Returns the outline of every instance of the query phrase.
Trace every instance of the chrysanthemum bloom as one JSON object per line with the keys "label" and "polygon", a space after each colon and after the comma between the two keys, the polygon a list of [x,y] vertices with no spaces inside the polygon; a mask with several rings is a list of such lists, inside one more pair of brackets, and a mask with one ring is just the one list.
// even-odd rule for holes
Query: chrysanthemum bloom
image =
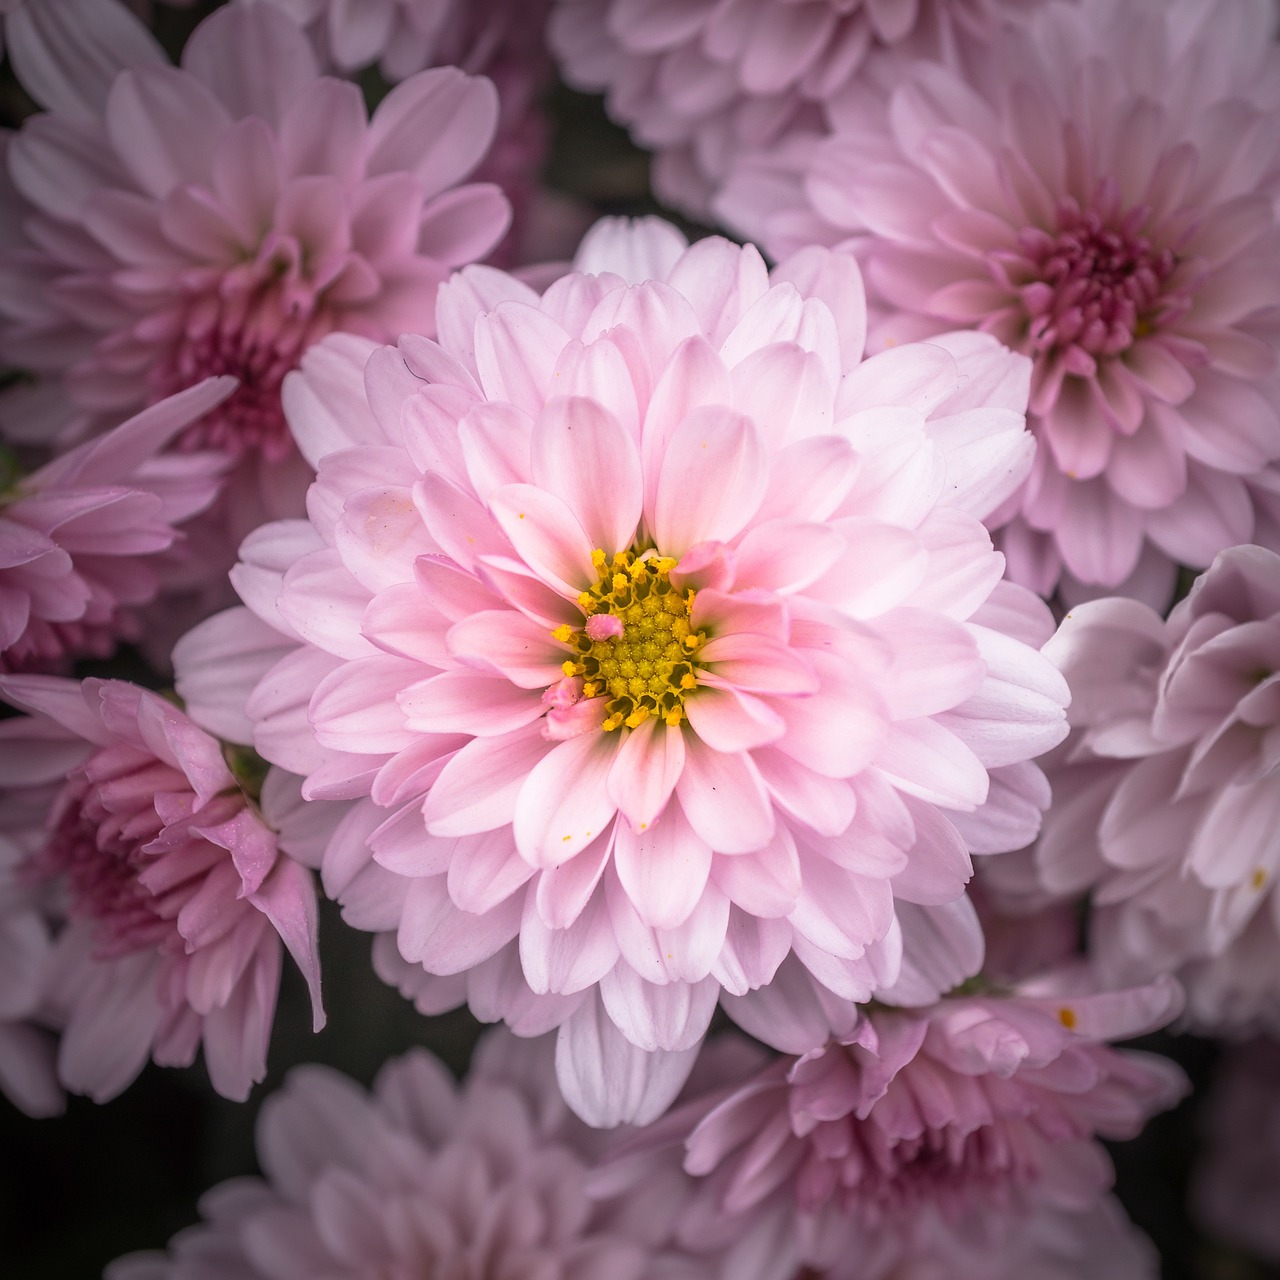
{"label": "chrysanthemum bloom", "polygon": [[1169,5],[1160,0],[1089,0],[1040,8],[986,43],[971,42],[953,66],[886,55],[879,77],[893,92],[849,100],[832,137],[813,152],[788,204],[772,173],[745,174],[719,207],[730,221],[761,233],[774,252],[787,252],[795,233],[829,242],[854,238],[875,313],[871,348],[969,325],[1035,359],[1028,418],[1040,442],[1033,472],[1016,502],[1000,513],[1011,576],[1047,594],[1060,579],[1138,593],[1156,604],[1169,600],[1175,561],[1204,568],[1217,552],[1253,536],[1252,498],[1246,483],[1280,456],[1274,313],[1280,298],[1280,136],[1273,126],[1280,99],[1280,54],[1274,39],[1275,10],[1266,0]]}
{"label": "chrysanthemum bloom", "polygon": [[[242,384],[234,397],[180,441],[276,464],[295,457],[280,407],[280,382],[308,347],[328,332],[345,331],[381,341],[431,324],[436,288],[454,267],[485,255],[506,229],[510,209],[501,192],[489,185],[458,185],[479,162],[493,134],[498,102],[492,84],[446,67],[409,78],[388,95],[369,119],[357,86],[319,74],[306,36],[274,5],[222,7],[198,27],[186,45],[180,67],[171,67],[144,27],[104,0],[64,0],[22,10],[10,20],[13,65],[26,90],[47,110],[27,120],[9,147],[10,204],[0,259],[0,346],[5,362],[51,379],[38,403],[25,398],[22,422],[7,414],[6,432],[47,441],[60,431],[85,431],[212,374],[233,373]],[[282,486],[272,470],[262,487]]]}
{"label": "chrysanthemum bloom", "polygon": [[217,494],[226,459],[213,450],[177,456],[159,456],[176,437],[199,428],[199,420],[225,402],[237,386],[233,378],[210,378],[149,408],[103,436],[80,445],[24,477],[14,463],[8,475],[0,474],[0,670],[62,665],[70,657],[108,657],[121,637],[138,638],[136,609],[154,599],[160,587],[156,557],[182,536],[175,527],[208,507]]}
{"label": "chrysanthemum bloom", "polygon": [[675,1223],[676,1238],[711,1247],[736,1246],[739,1279],[788,1280],[802,1263],[831,1280],[886,1280],[890,1277],[1115,1277],[1155,1276],[1155,1257],[1107,1196],[1113,1168],[1097,1138],[1128,1139],[1187,1090],[1182,1071],[1160,1056],[1113,1049],[1103,1040],[1130,1037],[1161,1025],[1177,1011],[1181,993],[1169,979],[1145,988],[1096,994],[1061,974],[1003,995],[955,997],[916,1011],[866,1010],[852,1032],[798,1057],[783,1058],[748,1079],[685,1105],[634,1140],[609,1181],[617,1190],[658,1168],[673,1139],[684,1138],[684,1169],[696,1178]]}
{"label": "chrysanthemum bloom", "polygon": [[33,847],[18,873],[28,882],[57,888],[67,917],[48,962],[46,1002],[61,1031],[57,1074],[66,1087],[101,1101],[122,1091],[150,1058],[162,1065],[187,1065],[201,1045],[213,1087],[225,1096],[242,1099],[262,1076],[285,946],[299,964],[311,988],[317,1029],[323,1024],[315,943],[316,903],[310,873],[281,852],[280,819],[297,800],[286,778],[270,776],[256,799],[261,776],[242,768],[243,784],[233,773],[220,745],[162,697],[121,681],[75,681],[43,676],[0,676],[0,696],[34,714],[0,722],[0,773],[7,789],[41,795],[43,830],[17,833]]}
{"label": "chrysanthemum bloom", "polygon": [[1044,606],[1001,581],[1002,563],[978,519],[1026,473],[1025,363],[986,338],[910,348],[861,363],[864,314],[853,260],[816,249],[768,274],[758,254],[714,238],[688,248],[671,226],[657,222],[630,229],[604,223],[582,250],[581,267],[539,296],[507,275],[473,268],[441,291],[438,343],[408,337],[359,366],[336,346],[285,389],[299,447],[320,466],[305,526],[292,521],[258,531],[234,577],[260,624],[221,621],[184,646],[181,665],[226,700],[255,659],[290,648],[247,702],[259,751],[307,778],[310,797],[361,798],[326,856],[326,882],[361,928],[397,929],[400,955],[517,1027],[541,995],[546,1026],[562,1023],[562,1080],[575,1105],[598,1118],[628,1073],[602,1066],[614,1054],[647,1081],[646,1051],[667,1052],[665,1087],[675,1088],[724,988],[741,992],[768,982],[789,952],[846,1000],[895,980],[901,947],[893,898],[932,905],[958,899],[970,872],[969,851],[1009,848],[1038,826],[1041,777],[1029,760],[1063,736],[1066,684],[1024,637],[1040,631]]}
{"label": "chrysanthemum bloom", "polygon": [[369,0],[356,6],[341,0],[239,0],[242,4],[269,3],[281,9],[310,36],[321,58],[346,75],[376,63],[385,78],[394,83],[431,66],[454,65],[473,73],[488,73],[495,59],[522,58],[531,69],[543,63],[547,56],[541,42],[541,29],[549,0],[530,0],[521,6],[513,0],[492,0],[481,7],[463,0]]}
{"label": "chrysanthemum bloom", "polygon": [[652,184],[660,198],[697,216],[707,217],[712,196],[742,153],[771,152],[786,140],[825,133],[824,104],[856,80],[868,50],[909,40],[915,49],[938,50],[957,28],[988,35],[1005,5],[1002,0],[681,0],[656,4],[648,0],[556,0],[547,36],[567,82],[580,89],[605,92],[608,111],[642,145],[656,150]]}
{"label": "chrysanthemum bloom", "polygon": [[1059,896],[1093,890],[1092,948],[1109,973],[1124,981],[1177,970],[1188,990],[1188,1020],[1203,1028],[1226,1029],[1258,1022],[1280,1029],[1280,838],[1280,555],[1248,545],[1222,553],[1165,622],[1138,601],[1102,599],[1073,609],[1046,652],[1059,663],[1073,689],[1072,737],[1051,768],[1056,798],[1034,855],[1042,885]]}
{"label": "chrysanthemum bloom", "polygon": [[1280,1200],[1280,1046],[1271,1040],[1261,1040],[1227,1048],[1217,1065],[1202,1109],[1201,1144],[1192,1177],[1188,1208],[1203,1230],[1236,1247],[1242,1248],[1274,1264],[1280,1262],[1280,1220],[1275,1212]]}
{"label": "chrysanthemum bloom", "polygon": [[206,1221],[175,1236],[168,1253],[133,1254],[107,1267],[107,1280],[382,1280],[391,1278],[538,1280],[712,1280],[707,1267],[665,1247],[673,1195],[685,1180],[678,1174],[614,1204],[588,1196],[587,1181],[599,1148],[598,1136],[568,1113],[556,1091],[550,1043],[518,1041],[494,1031],[480,1046],[462,1087],[424,1050],[415,1050],[383,1066],[370,1094],[328,1067],[295,1068],[282,1091],[265,1101],[257,1124],[258,1152],[266,1179],[242,1178],[213,1189],[200,1202]]}
{"label": "chrysanthemum bloom", "polygon": [[345,0],[240,0],[244,3],[274,3],[306,30],[323,65],[348,75],[374,64],[392,84],[431,66],[451,66],[492,79],[499,94],[498,120],[492,145],[473,178],[499,185],[512,203],[512,227],[490,261],[507,266],[569,256],[586,225],[571,202],[544,190],[538,180],[549,142],[550,124],[539,100],[551,84],[553,68],[543,35],[550,0],[401,0],[370,0],[354,6]]}

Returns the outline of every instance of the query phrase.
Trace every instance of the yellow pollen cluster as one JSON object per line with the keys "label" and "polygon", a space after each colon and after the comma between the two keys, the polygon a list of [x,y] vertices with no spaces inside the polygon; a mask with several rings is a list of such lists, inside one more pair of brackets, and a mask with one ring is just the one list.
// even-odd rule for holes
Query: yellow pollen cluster
{"label": "yellow pollen cluster", "polygon": [[[609,558],[598,548],[592,554],[599,581],[577,598],[588,624],[579,630],[566,625],[552,632],[556,640],[573,645],[577,654],[563,663],[565,676],[582,678],[584,698],[608,697],[603,729],[636,728],[651,716],[660,717],[669,727],[681,723],[686,693],[697,686],[695,655],[707,639],[704,632],[694,632],[688,620],[696,592],[679,592],[668,580],[676,561],[651,550],[639,553],[624,550]],[[613,618],[617,623],[593,624],[595,618]]]}

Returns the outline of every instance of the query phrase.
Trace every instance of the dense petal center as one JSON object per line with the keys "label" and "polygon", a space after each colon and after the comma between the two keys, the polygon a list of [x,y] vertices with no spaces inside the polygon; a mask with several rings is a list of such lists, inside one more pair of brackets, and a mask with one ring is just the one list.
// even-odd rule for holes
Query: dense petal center
{"label": "dense petal center", "polygon": [[1173,251],[1155,244],[1140,230],[1149,212],[1141,206],[1122,216],[1107,216],[1105,209],[1082,209],[1070,197],[1060,203],[1054,231],[1026,228],[1018,237],[1032,280],[1020,293],[1028,316],[1028,340],[1035,355],[1056,351],[1066,358],[1069,372],[1091,376],[1096,359],[1118,354],[1171,318],[1165,314],[1174,301],[1164,297],[1166,284],[1178,265]]}
{"label": "dense petal center", "polygon": [[[184,774],[137,747],[118,743],[101,749],[70,776],[55,804],[46,843],[32,855],[28,873],[38,878],[65,877],[72,916],[94,921],[96,955],[102,960],[149,948],[172,956],[187,949],[177,922],[181,908],[199,892],[214,868],[227,862],[225,851],[190,828],[195,820],[214,826],[234,818],[245,803],[239,792],[220,795],[200,807]],[[172,812],[168,820],[161,814],[162,800]]]}
{"label": "dense petal center", "polygon": [[190,300],[171,322],[175,331],[168,352],[149,375],[153,400],[160,400],[212,376],[228,374],[240,379],[240,386],[230,398],[187,430],[178,443],[184,449],[217,448],[235,456],[258,451],[271,461],[288,456],[293,446],[281,405],[281,388],[285,375],[298,366],[303,352],[334,328],[334,317],[317,290],[278,271],[261,280],[233,288],[230,278],[220,280],[218,286]]}

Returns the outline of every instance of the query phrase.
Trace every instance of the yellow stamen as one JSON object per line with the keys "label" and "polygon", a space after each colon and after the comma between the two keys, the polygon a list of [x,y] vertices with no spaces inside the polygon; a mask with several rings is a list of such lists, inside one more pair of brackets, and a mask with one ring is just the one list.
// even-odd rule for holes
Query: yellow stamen
{"label": "yellow stamen", "polygon": [[583,697],[607,697],[602,729],[637,728],[652,716],[673,727],[682,723],[684,697],[698,686],[696,654],[708,640],[704,632],[694,631],[689,617],[696,593],[690,589],[683,593],[674,589],[668,578],[677,561],[651,552],[620,551],[609,557],[598,547],[591,558],[599,578],[594,585],[577,598],[585,618],[613,616],[622,627],[593,628],[560,626],[551,633],[559,643],[571,645],[577,655],[561,664],[565,676],[582,678]]}

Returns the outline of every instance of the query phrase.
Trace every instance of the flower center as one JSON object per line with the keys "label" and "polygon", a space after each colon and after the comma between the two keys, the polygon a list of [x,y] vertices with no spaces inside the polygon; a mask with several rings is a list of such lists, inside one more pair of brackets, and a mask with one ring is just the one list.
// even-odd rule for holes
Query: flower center
{"label": "flower center", "polygon": [[695,595],[693,590],[682,593],[670,584],[669,575],[677,562],[650,550],[617,552],[607,564],[605,551],[596,548],[592,558],[600,578],[577,599],[587,619],[581,630],[564,625],[552,633],[558,641],[572,644],[578,653],[562,664],[566,677],[581,677],[583,698],[608,697],[603,729],[636,728],[650,716],[661,717],[669,727],[681,723],[685,697],[697,684],[695,655],[707,639],[705,633],[693,631],[689,618]]}
{"label": "flower center", "polygon": [[1020,292],[1029,317],[1028,336],[1032,352],[1039,354],[1055,348],[1068,357],[1069,371],[1088,377],[1097,358],[1116,355],[1169,319],[1176,300],[1163,298],[1164,289],[1177,264],[1173,251],[1158,248],[1139,230],[1149,213],[1139,206],[1118,220],[1107,219],[1095,209],[1081,210],[1073,199],[1059,205],[1056,234],[1032,227],[1021,232],[1018,242],[1036,278]]}
{"label": "flower center", "polygon": [[[176,925],[177,914],[213,867],[228,857],[222,848],[187,830],[182,822],[166,824],[156,809],[156,796],[191,797],[190,783],[180,771],[131,745],[117,744],[102,748],[70,776],[55,801],[45,841],[27,860],[26,874],[34,880],[65,878],[70,916],[94,921],[95,955],[104,960],[147,948],[170,954],[181,953],[185,945]],[[199,819],[212,825],[231,820],[245,804],[239,792],[217,797],[202,808]]]}
{"label": "flower center", "polygon": [[303,353],[334,327],[332,318],[316,299],[290,293],[274,279],[237,291],[219,290],[191,300],[167,355],[149,377],[153,399],[159,400],[215,375],[231,374],[242,383],[233,395],[178,437],[180,450],[219,449],[237,457],[256,452],[273,462],[288,456],[293,447],[281,401],[281,385],[287,373],[298,367]]}

